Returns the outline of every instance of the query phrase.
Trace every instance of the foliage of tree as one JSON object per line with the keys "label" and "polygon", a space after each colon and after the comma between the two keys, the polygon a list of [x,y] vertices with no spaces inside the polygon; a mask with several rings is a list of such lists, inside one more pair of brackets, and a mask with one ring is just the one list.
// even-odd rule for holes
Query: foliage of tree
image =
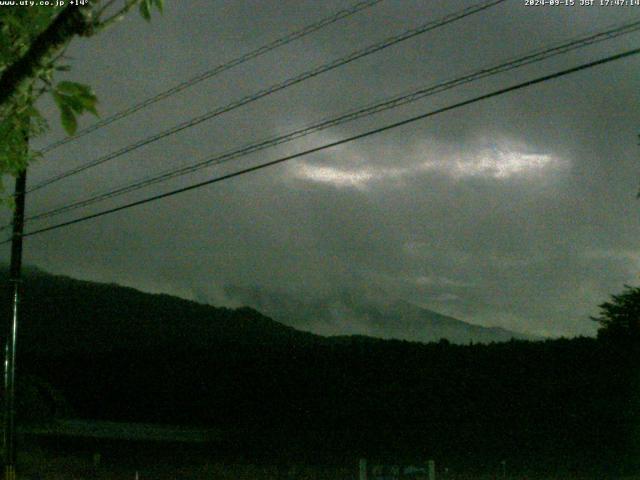
{"label": "foliage of tree", "polygon": [[0,6],[0,175],[9,174],[15,175],[38,157],[38,153],[25,149],[25,138],[32,138],[46,131],[49,126],[37,107],[37,101],[42,95],[50,93],[59,109],[61,122],[66,132],[71,136],[77,129],[77,116],[87,112],[97,115],[95,94],[89,86],[75,82],[53,80],[56,73],[70,70],[69,66],[64,64],[64,53],[70,41],[77,36],[90,37],[117,22],[134,7],[138,7],[142,16],[149,21],[152,7],[162,11],[164,0],[100,0],[78,2],[71,4],[67,1],[58,6]]}
{"label": "foliage of tree", "polygon": [[633,287],[626,285],[623,293],[611,296],[611,300],[600,305],[600,316],[592,318],[600,324],[598,334],[599,338],[627,341],[636,344],[640,343],[640,287]]}

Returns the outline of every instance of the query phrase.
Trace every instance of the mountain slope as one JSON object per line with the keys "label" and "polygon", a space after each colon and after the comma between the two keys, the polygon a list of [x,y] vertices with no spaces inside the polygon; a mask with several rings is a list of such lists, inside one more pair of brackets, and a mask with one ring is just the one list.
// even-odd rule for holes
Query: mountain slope
{"label": "mountain slope", "polygon": [[[236,298],[264,312],[267,316],[249,307],[235,309],[219,308],[163,294],[150,294],[112,284],[102,284],[52,275],[30,268],[25,271],[23,310],[23,318],[19,327],[19,343],[21,350],[55,353],[80,352],[106,352],[114,350],[149,349],[187,350],[194,348],[209,348],[221,344],[258,344],[271,345],[294,343],[300,345],[331,341],[318,335],[296,329],[302,327],[323,335],[365,335],[377,338],[432,342],[445,338],[455,343],[507,341],[513,338],[531,338],[501,329],[477,326],[404,302],[383,306],[368,304],[346,297],[337,302],[315,304],[269,294],[236,289]],[[6,291],[0,300],[0,308],[5,318],[10,314],[10,292]]]}
{"label": "mountain slope", "polygon": [[[320,337],[285,326],[250,308],[228,309],[209,306],[167,295],[150,294],[112,284],[101,284],[52,275],[30,269],[25,275],[22,309],[23,317],[18,331],[20,350],[55,353],[76,352],[102,352],[114,350],[161,348],[171,349],[207,348],[221,343],[264,344],[293,343],[302,344],[319,341]],[[10,294],[6,289],[0,303],[3,315],[10,315]]]}
{"label": "mountain slope", "polygon": [[[376,309],[369,309],[367,313],[370,323],[381,338],[393,338],[412,339],[424,342],[433,342],[444,338],[454,343],[468,343],[472,342],[481,343],[508,341],[512,339],[532,339],[532,337],[497,327],[486,327],[475,325],[405,302],[397,302],[386,308]],[[384,334],[392,324],[394,333],[390,334]]]}
{"label": "mountain slope", "polygon": [[407,302],[399,301],[388,305],[360,300],[351,295],[344,294],[339,298],[315,301],[300,300],[288,295],[264,291],[257,288],[227,287],[227,295],[238,303],[250,305],[281,323],[301,329],[328,336],[363,335],[386,339],[397,339],[430,343],[444,338],[454,343],[465,344],[472,342],[483,343],[508,341],[512,338],[533,340],[538,338],[497,327],[487,327],[476,325],[417,306]]}

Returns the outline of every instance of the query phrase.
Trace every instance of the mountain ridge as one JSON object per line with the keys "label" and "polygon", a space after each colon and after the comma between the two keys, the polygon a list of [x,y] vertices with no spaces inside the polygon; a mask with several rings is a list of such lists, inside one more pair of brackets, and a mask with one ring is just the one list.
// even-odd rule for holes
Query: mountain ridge
{"label": "mountain ridge", "polygon": [[[205,348],[221,343],[308,343],[317,341],[319,337],[282,324],[248,307],[233,309],[215,307],[165,294],[146,293],[130,287],[79,280],[64,276],[49,274],[40,270],[26,269],[23,285],[22,320],[18,330],[18,340],[21,349],[53,353],[84,352],[96,353],[118,349],[144,349],[167,348],[172,349]],[[0,302],[0,308],[5,316],[10,315],[10,296],[8,290]]]}
{"label": "mountain ridge", "polygon": [[[444,338],[454,343],[490,342],[533,338],[502,329],[478,326],[402,301],[397,301],[384,307],[368,304],[351,299],[337,306],[318,304],[309,306],[296,301],[281,315],[264,305],[245,306],[234,309],[210,305],[162,293],[148,293],[111,283],[98,283],[45,272],[29,266],[25,270],[23,317],[18,333],[21,348],[30,349],[36,348],[51,352],[85,351],[98,352],[116,349],[167,348],[172,349],[207,348],[221,343],[268,344],[296,343],[303,344],[331,343],[333,338],[354,335],[384,340],[400,340],[426,343],[437,342]],[[293,315],[302,315],[304,320],[336,324],[345,330],[333,335],[303,330],[300,320]],[[10,315],[9,292],[0,301],[0,306],[6,315]],[[3,268],[2,275],[7,276],[7,271]]]}
{"label": "mountain ridge", "polygon": [[403,300],[398,300],[388,303],[362,301],[353,295],[343,294],[334,299],[330,298],[313,301],[300,301],[290,295],[270,292],[257,288],[245,288],[229,285],[226,290],[227,295],[236,302],[249,305],[281,323],[330,337],[354,335],[372,336],[376,338],[415,341],[424,343],[437,342],[443,337],[454,343],[465,344],[473,342],[487,343],[514,339],[531,340],[542,340],[539,336],[511,331],[501,327],[489,327],[473,324],[414,304]]}

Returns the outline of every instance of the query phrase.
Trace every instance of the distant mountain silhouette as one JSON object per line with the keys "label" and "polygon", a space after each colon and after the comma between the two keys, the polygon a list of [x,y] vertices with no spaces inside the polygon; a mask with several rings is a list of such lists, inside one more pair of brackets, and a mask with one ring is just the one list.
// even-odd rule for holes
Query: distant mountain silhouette
{"label": "distant mountain silhouette", "polygon": [[[163,294],[151,294],[113,284],[102,284],[49,274],[34,268],[26,268],[25,273],[23,311],[23,319],[19,328],[20,349],[54,353],[81,352],[103,352],[126,349],[168,348],[173,349],[207,348],[219,344],[258,344],[273,345],[285,343],[305,344],[333,342],[322,336],[299,330],[293,326],[319,325],[318,333],[338,333],[387,339],[398,339],[422,342],[436,342],[443,338],[455,343],[481,342],[485,343],[532,338],[502,329],[477,326],[404,302],[399,302],[386,306],[362,305],[352,299],[344,299],[338,304],[308,304],[292,299],[285,301],[277,296],[245,292],[244,298],[237,297],[258,309],[243,307],[235,309],[215,307]],[[0,307],[5,316],[10,312],[10,294],[7,290],[0,300]]]}
{"label": "distant mountain silhouette", "polygon": [[[291,343],[304,344],[317,341],[321,338],[281,324],[250,308],[227,309],[214,307],[163,294],[151,294],[113,284],[101,284],[48,274],[30,267],[24,274],[24,299],[22,303],[23,318],[18,328],[20,350],[56,353],[81,352],[99,353],[115,350],[161,348],[181,349],[206,348],[220,343],[263,344]],[[5,319],[10,313],[10,294],[4,281],[5,292],[0,300],[0,307]],[[5,268],[2,276],[8,276]]]}
{"label": "distant mountain silhouette", "polygon": [[385,339],[396,339],[429,343],[445,339],[458,344],[502,342],[513,339],[536,340],[542,338],[531,335],[513,332],[499,327],[487,327],[476,325],[403,301],[386,304],[364,301],[345,294],[336,299],[315,302],[300,300],[288,295],[269,292],[257,288],[227,287],[226,292],[234,301],[254,307],[277,321],[296,328],[331,336],[362,335]]}

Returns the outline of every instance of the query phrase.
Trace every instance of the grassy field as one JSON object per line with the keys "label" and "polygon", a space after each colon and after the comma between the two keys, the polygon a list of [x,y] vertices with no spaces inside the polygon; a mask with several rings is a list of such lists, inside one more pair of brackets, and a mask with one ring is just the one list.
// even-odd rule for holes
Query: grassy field
{"label": "grassy field", "polygon": [[[19,453],[18,464],[18,480],[215,480],[358,480],[358,469],[356,460],[352,466],[339,466],[292,464],[269,465],[264,463],[256,464],[244,460],[231,462],[216,460],[208,460],[201,457],[188,458],[183,452],[176,450],[174,455],[157,455],[136,456],[134,450],[116,455],[107,454],[103,457],[97,458],[86,448],[84,453],[72,452],[65,454],[38,448],[34,448]],[[516,474],[512,472],[504,477],[496,470],[494,474],[474,475],[451,472],[437,471],[436,480],[640,480],[640,475],[631,476],[617,475],[565,473],[545,474]],[[399,480],[426,480],[425,476],[404,476]],[[369,475],[368,480],[393,480],[388,477],[384,478]]]}
{"label": "grassy field", "polygon": [[[205,463],[197,465],[178,465],[165,462],[136,466],[111,465],[105,462],[96,467],[91,459],[74,456],[51,456],[31,453],[21,455],[18,472],[18,479],[23,480],[187,480],[345,480],[358,480],[357,466],[350,468],[346,467],[301,465],[289,466],[276,466],[243,464]],[[506,475],[506,480],[640,480],[640,476],[611,476],[579,474],[533,475]],[[437,480],[504,480],[501,474],[490,475],[445,474],[441,472],[437,474]],[[406,476],[406,480],[423,480],[425,477],[412,477]],[[368,480],[377,480],[370,476]]]}

